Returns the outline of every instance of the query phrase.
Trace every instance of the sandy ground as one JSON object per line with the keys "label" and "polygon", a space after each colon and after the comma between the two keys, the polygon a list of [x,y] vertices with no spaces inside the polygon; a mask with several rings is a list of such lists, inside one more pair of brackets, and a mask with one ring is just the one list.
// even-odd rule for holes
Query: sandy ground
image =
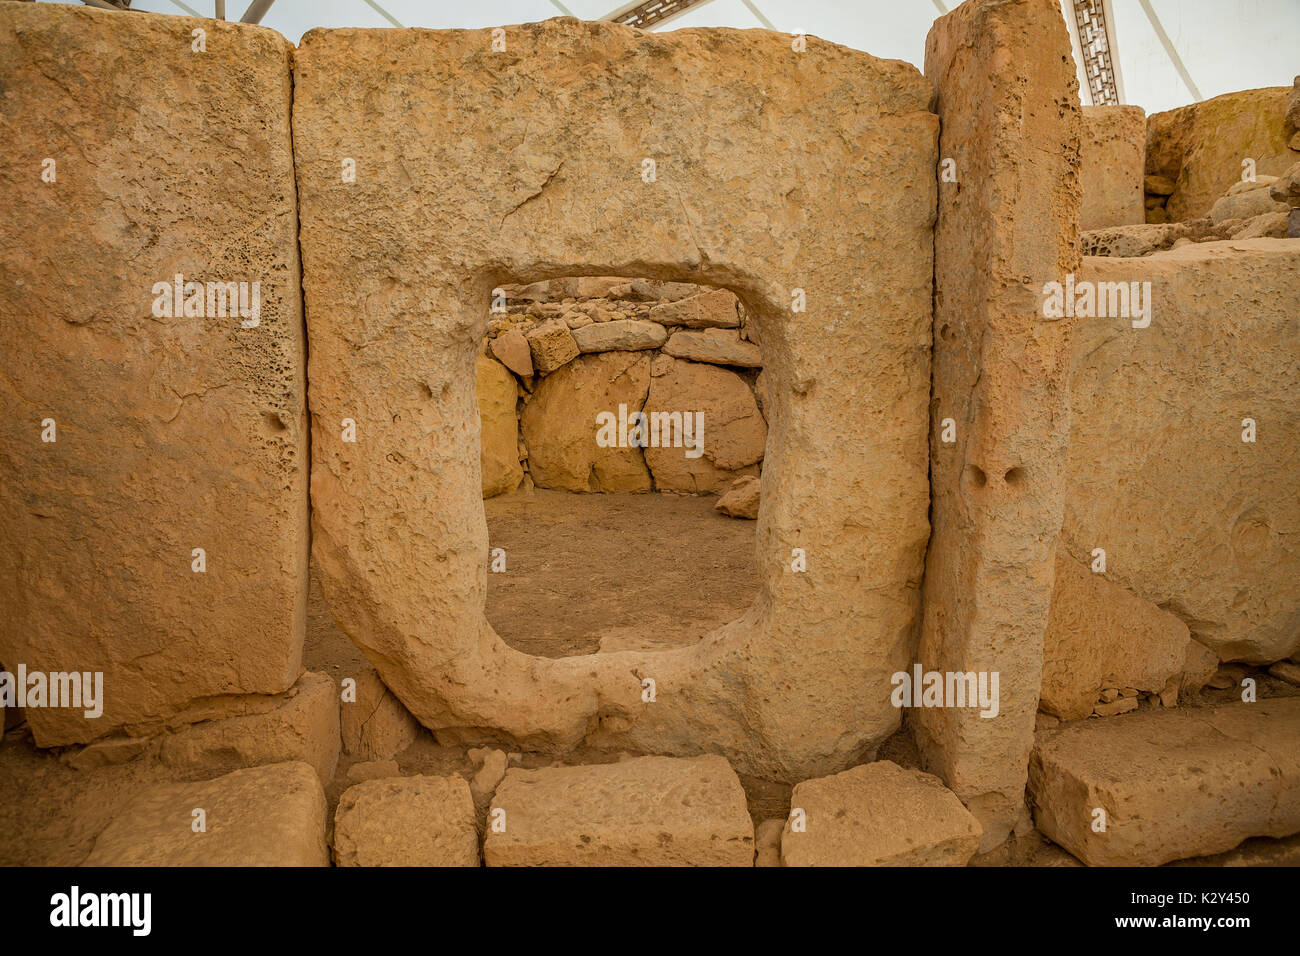
{"label": "sandy ground", "polygon": [[[530,494],[516,493],[484,501],[490,547],[505,549],[506,572],[488,574],[487,619],[506,643],[525,653],[551,658],[598,652],[601,642],[671,646],[693,643],[712,630],[738,617],[753,601],[757,589],[754,522],[724,516],[712,510],[716,498],[647,494],[588,495],[538,489]],[[304,666],[339,676],[362,665],[362,656],[334,626],[313,573]]]}

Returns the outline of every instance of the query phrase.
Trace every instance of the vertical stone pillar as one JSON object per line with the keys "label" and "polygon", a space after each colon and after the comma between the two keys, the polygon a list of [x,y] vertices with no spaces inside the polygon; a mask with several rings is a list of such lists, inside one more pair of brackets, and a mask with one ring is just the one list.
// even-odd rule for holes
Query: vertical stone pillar
{"label": "vertical stone pillar", "polygon": [[927,671],[999,673],[999,707],[996,717],[981,716],[980,707],[917,707],[912,723],[925,766],[945,780],[984,825],[983,851],[1001,843],[1023,813],[1023,797],[1040,684],[1043,639],[1053,583],[1053,554],[1063,515],[1064,469],[1068,435],[1069,319],[1050,321],[1042,316],[1043,286],[1078,270],[1080,107],[1067,30],[1056,0],[970,0],[936,22],[928,35],[925,71],[934,86],[941,125],[939,206],[935,237],[935,304],[931,417],[932,534],[925,573],[919,660]]}
{"label": "vertical stone pillar", "polygon": [[292,45],[268,28],[197,18],[6,2],[0,5],[0,189],[5,199],[0,231],[0,566],[0,660],[27,673],[57,674],[82,704],[91,679],[101,681],[93,707],[56,705],[52,695],[26,712],[39,747],[85,743],[125,727],[142,729],[242,710],[238,695],[283,693],[300,673],[307,596],[308,497],[305,353],[290,126]]}

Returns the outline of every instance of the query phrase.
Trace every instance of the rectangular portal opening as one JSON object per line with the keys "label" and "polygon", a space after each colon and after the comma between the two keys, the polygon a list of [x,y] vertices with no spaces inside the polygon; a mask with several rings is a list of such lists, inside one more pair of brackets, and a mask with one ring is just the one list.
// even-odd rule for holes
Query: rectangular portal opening
{"label": "rectangular portal opening", "polygon": [[551,658],[636,649],[668,649],[691,644],[742,615],[758,592],[753,528],[767,434],[765,384],[757,322],[731,291],[702,285],[620,277],[584,276],[497,287],[477,367],[484,505],[489,534],[487,620],[507,644],[526,653]]}

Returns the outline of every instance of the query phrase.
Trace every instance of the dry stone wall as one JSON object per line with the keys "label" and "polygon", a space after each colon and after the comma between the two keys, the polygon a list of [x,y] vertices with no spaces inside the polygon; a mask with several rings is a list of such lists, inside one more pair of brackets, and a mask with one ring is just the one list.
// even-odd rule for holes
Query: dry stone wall
{"label": "dry stone wall", "polygon": [[[589,277],[502,287],[504,309],[490,321],[478,372],[484,498],[517,488],[527,472],[528,486],[580,492],[630,492],[721,493],[740,477],[757,476],[768,432],[755,389],[761,364],[755,321],[731,292],[687,284]],[[712,353],[692,351],[699,361],[674,358],[668,350],[694,329],[715,329],[719,348]],[[544,374],[533,357],[553,349],[557,362]]]}

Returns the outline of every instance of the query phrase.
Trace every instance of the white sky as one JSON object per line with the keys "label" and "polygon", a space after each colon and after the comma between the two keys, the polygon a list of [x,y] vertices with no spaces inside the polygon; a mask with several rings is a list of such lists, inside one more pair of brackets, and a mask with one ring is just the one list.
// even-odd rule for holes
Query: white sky
{"label": "white sky", "polygon": [[[1300,0],[1149,0],[1203,98],[1227,92],[1266,86],[1289,86],[1300,69]],[[926,34],[939,11],[935,0],[750,0],[779,31],[805,32],[882,57],[901,59],[922,67]],[[1138,0],[1112,0],[1126,102],[1142,106],[1150,113],[1190,103],[1195,98],[1180,79]],[[439,28],[476,28],[528,22],[561,15],[555,0],[374,0],[402,25]],[[364,0],[276,0],[263,22],[295,42],[312,27],[392,27],[390,23]],[[660,30],[705,26],[757,28],[763,25],[742,0],[711,0],[662,26]],[[156,12],[213,14],[214,0],[134,0],[133,8]],[[557,0],[576,16],[595,20],[623,5],[619,0]],[[227,18],[239,19],[250,0],[227,0]],[[939,0],[951,10],[958,0]]]}

